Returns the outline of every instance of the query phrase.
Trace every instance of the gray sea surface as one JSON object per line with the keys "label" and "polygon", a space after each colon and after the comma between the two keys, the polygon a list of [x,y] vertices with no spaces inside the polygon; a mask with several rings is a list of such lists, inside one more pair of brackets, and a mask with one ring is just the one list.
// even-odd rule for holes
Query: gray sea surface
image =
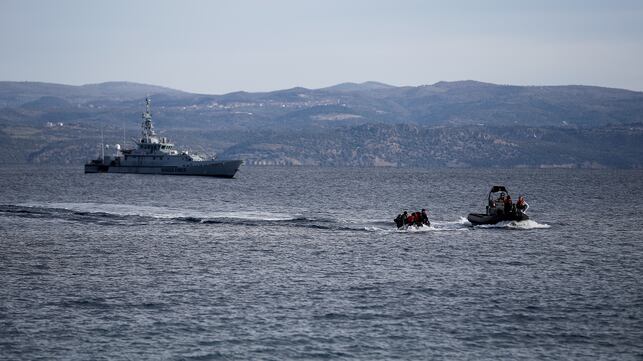
{"label": "gray sea surface", "polygon": [[[236,179],[146,175],[82,174],[82,167],[52,168],[0,166],[0,360],[86,360],[333,359],[581,360],[588,359],[643,360],[643,170],[446,170],[367,168],[242,167]],[[472,228],[466,220],[467,213],[484,211],[486,195],[493,184],[505,184],[515,197],[526,194],[531,221]],[[398,231],[391,220],[402,210],[413,210],[427,207],[433,225],[430,229]]]}

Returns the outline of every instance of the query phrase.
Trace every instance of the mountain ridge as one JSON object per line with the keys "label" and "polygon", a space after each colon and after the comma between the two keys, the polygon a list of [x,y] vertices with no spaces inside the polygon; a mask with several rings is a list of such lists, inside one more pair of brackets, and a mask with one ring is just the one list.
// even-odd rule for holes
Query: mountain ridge
{"label": "mountain ridge", "polygon": [[128,81],[110,81],[77,85],[50,82],[30,81],[10,81],[0,80],[0,91],[7,87],[16,86],[41,86],[45,87],[89,89],[94,88],[114,88],[137,87],[143,89],[153,89],[159,92],[181,93],[194,95],[211,96],[223,96],[237,94],[241,93],[246,94],[264,94],[294,90],[313,91],[353,89],[358,90],[371,90],[401,88],[424,88],[428,87],[449,88],[476,87],[504,87],[527,88],[584,88],[622,91],[643,94],[643,91],[614,87],[595,85],[575,84],[553,85],[525,85],[503,84],[479,81],[467,79],[469,80],[442,81],[438,81],[432,84],[410,85],[405,85],[397,86],[375,81],[365,81],[360,83],[352,82],[345,82],[325,87],[317,88],[310,88],[299,86],[269,91],[254,92],[245,90],[237,90],[225,93],[210,93],[192,92],[160,85]]}
{"label": "mountain ridge", "polygon": [[[178,143],[196,146],[231,157],[246,157],[251,164],[373,165],[442,167],[447,166],[542,166],[566,164],[597,167],[642,167],[643,147],[640,128],[643,123],[643,92],[591,86],[529,86],[501,85],[469,80],[414,86],[395,86],[377,82],[347,83],[316,89],[297,87],[266,92],[235,92],[218,95],[190,93],[159,86],[128,82],[110,82],[77,86],[35,82],[0,82],[0,144],[10,150],[0,162],[79,162],[92,156],[97,129],[104,129],[107,134],[123,134],[123,126],[131,134],[136,134],[145,96],[152,96],[155,127],[165,135],[178,134]],[[400,152],[410,153],[410,159],[400,158]]]}

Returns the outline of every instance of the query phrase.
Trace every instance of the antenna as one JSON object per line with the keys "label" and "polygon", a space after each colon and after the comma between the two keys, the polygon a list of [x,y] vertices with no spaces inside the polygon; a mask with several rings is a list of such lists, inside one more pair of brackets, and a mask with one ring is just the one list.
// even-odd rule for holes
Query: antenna
{"label": "antenna", "polygon": [[125,133],[125,129],[124,122],[122,123],[123,133],[123,143],[122,145],[124,148],[125,144],[125,137],[126,139]]}

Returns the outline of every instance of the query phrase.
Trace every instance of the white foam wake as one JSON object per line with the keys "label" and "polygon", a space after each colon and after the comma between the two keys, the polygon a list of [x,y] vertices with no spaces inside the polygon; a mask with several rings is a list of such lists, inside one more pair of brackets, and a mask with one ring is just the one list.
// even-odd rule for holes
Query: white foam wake
{"label": "white foam wake", "polygon": [[497,228],[518,229],[522,230],[539,229],[543,229],[550,228],[550,225],[546,224],[542,224],[532,220],[527,220],[523,221],[512,221],[500,222],[496,224],[490,225],[479,225],[475,228]]}
{"label": "white foam wake", "polygon": [[415,227],[411,227],[404,229],[396,229],[391,223],[391,228],[384,229],[379,227],[366,227],[367,231],[393,232],[404,233],[429,232],[457,232],[466,231],[479,228],[488,229],[515,229],[520,230],[543,229],[551,228],[551,226],[547,224],[542,224],[533,220],[519,221],[521,222],[513,221],[501,222],[491,225],[479,225],[473,226],[465,217],[461,217],[457,220],[453,221],[431,221],[431,226],[429,227],[424,226],[419,228]]}
{"label": "white foam wake", "polygon": [[204,219],[223,218],[249,220],[280,221],[297,219],[296,216],[283,213],[252,211],[209,211],[152,206],[119,204],[95,203],[23,203],[18,206],[33,207],[63,209],[76,212],[97,213],[101,213],[119,216],[139,216],[150,217],[160,219],[167,219],[189,217]]}

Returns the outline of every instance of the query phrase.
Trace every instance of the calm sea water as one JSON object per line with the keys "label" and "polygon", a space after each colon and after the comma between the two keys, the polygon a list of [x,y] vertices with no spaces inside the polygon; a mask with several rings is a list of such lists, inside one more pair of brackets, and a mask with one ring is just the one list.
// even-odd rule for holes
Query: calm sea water
{"label": "calm sea water", "polygon": [[[430,170],[243,167],[235,180],[142,175],[82,174],[82,168],[40,169],[33,167],[2,167],[0,175],[0,355],[2,359],[358,359],[447,359],[470,360],[524,359],[592,359],[639,360],[643,358],[643,236],[643,171],[537,170]],[[486,194],[492,184],[505,184],[514,195],[526,194],[533,222],[471,228],[464,219],[468,212],[484,210]],[[391,220],[399,211],[427,207],[434,227],[425,231],[396,231]]]}

